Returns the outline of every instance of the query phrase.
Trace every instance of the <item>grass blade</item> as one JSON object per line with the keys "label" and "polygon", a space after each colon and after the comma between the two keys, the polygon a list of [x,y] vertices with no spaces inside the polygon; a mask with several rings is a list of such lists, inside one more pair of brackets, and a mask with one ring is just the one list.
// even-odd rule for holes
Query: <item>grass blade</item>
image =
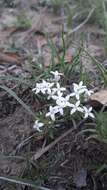
{"label": "grass blade", "polygon": [[[39,80],[45,75],[41,74],[40,75],[36,77],[34,81],[33,80],[32,78],[30,82],[30,78],[29,81],[22,78],[16,77],[14,77],[10,75],[4,76],[0,76],[0,80],[2,81],[3,80],[11,81],[15,81],[20,84],[24,84],[30,87],[31,87],[32,83],[35,82],[35,83],[39,81]],[[43,73],[43,71],[40,72]]]}
{"label": "grass blade", "polygon": [[32,85],[27,81],[22,78],[16,77],[14,77],[10,75],[6,76],[0,76],[0,80],[6,80],[11,81],[15,81],[20,84],[24,84],[28,86]]}
{"label": "grass blade", "polygon": [[86,50],[84,49],[84,52],[90,57],[93,62],[97,67],[101,74],[101,76],[103,79],[105,84],[107,85],[107,72],[103,65],[97,60],[95,60],[97,59],[90,55],[90,53]]}
{"label": "grass blade", "polygon": [[10,177],[0,176],[0,180],[4,180],[10,182],[22,185],[31,186],[29,187],[37,188],[39,190],[50,190],[50,189],[37,185],[36,182],[31,181],[33,180],[24,179],[16,177]]}
{"label": "grass blade", "polygon": [[18,101],[20,105],[21,104],[22,105],[24,109],[26,109],[28,113],[34,117],[35,117],[35,115],[29,107],[29,106],[26,105],[16,94],[16,93],[9,88],[5,86],[1,85],[0,84],[0,88],[6,91]]}

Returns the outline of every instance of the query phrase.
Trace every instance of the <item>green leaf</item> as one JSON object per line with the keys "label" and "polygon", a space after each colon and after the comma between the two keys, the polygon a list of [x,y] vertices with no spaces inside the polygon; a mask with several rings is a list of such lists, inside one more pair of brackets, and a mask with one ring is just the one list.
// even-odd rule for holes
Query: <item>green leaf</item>
{"label": "green leaf", "polygon": [[96,130],[98,134],[102,141],[105,141],[107,144],[107,112],[100,112],[102,113],[97,113],[96,116]]}

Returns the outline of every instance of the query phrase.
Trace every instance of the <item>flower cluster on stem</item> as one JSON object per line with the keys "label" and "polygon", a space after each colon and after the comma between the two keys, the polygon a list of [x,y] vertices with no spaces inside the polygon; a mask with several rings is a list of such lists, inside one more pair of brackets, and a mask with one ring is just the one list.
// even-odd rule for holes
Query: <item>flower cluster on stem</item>
{"label": "flower cluster on stem", "polygon": [[[69,93],[68,92],[66,88],[60,85],[60,80],[62,75],[63,77],[63,74],[58,72],[59,71],[51,71],[50,73],[54,77],[47,81],[43,80],[39,83],[36,83],[36,87],[31,90],[36,94],[40,94],[39,93],[44,96],[45,95],[47,99],[48,100],[52,100],[52,105],[49,106],[49,110],[48,111],[45,115],[45,117],[50,119],[54,122],[59,115],[63,116],[66,108],[70,109],[69,110],[69,114],[72,115],[76,112],[80,112],[83,116],[83,118],[87,118],[89,117],[94,118],[94,114],[92,112],[92,107],[87,107],[82,105],[81,101],[81,97],[85,98],[84,99],[89,97],[93,92],[92,90],[88,90],[86,86],[84,84],[83,86],[83,81],[80,81],[79,84],[73,83],[73,92]],[[45,127],[45,124],[36,120],[34,125],[33,128],[40,132],[43,130],[41,129],[44,125]]]}

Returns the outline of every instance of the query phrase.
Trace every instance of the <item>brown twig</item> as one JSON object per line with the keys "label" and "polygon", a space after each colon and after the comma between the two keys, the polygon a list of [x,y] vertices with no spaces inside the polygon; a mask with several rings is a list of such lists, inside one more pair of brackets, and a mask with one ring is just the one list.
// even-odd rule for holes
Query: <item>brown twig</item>
{"label": "brown twig", "polygon": [[51,143],[44,148],[40,149],[32,158],[34,161],[38,160],[40,157],[48,151],[49,151],[49,149],[53,148],[55,145],[65,137],[67,136],[74,131],[85,121],[83,120],[81,120],[83,121],[78,124],[76,129],[74,128],[75,127],[71,128],[59,137],[56,139]]}
{"label": "brown twig", "polygon": [[56,139],[51,143],[44,148],[39,150],[33,157],[33,160],[37,161],[35,160],[37,160],[45,153],[50,149],[52,148],[60,141],[74,130],[74,128],[69,129],[67,132],[66,132]]}
{"label": "brown twig", "polygon": [[76,27],[70,31],[68,32],[67,36],[69,37],[74,33],[80,29],[88,22],[92,15],[95,10],[95,7],[93,8],[92,9],[89,13],[86,19],[80,24]]}

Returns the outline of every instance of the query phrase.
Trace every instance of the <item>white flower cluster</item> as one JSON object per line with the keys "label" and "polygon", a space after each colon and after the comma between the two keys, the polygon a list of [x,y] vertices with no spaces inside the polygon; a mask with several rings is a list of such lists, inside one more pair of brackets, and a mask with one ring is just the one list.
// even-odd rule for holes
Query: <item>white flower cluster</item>
{"label": "white flower cluster", "polygon": [[[61,77],[64,74],[57,72],[59,71],[51,71],[50,73],[55,77],[49,81],[51,81],[51,82],[43,80],[41,83],[37,83],[35,88],[32,89],[35,93],[36,94],[40,93],[47,96],[47,100],[52,99],[55,106],[51,106],[49,107],[49,111],[50,112],[46,113],[46,117],[50,117],[52,121],[55,121],[56,117],[57,114],[64,115],[64,110],[66,107],[69,108],[70,112],[71,115],[75,113],[76,112],[80,112],[82,113],[84,118],[88,118],[89,117],[94,118],[94,114],[92,112],[92,107],[87,107],[82,105],[81,100],[81,96],[83,96],[85,98],[90,96],[93,92],[93,91],[87,89],[87,87],[83,85],[83,83],[81,80],[79,84],[73,83],[73,92],[68,94],[67,93],[67,89],[61,86],[60,85],[59,81]],[[36,119],[34,127],[37,131],[41,132],[43,130],[39,129],[45,125],[37,120]],[[76,103],[73,103],[74,102]]]}

